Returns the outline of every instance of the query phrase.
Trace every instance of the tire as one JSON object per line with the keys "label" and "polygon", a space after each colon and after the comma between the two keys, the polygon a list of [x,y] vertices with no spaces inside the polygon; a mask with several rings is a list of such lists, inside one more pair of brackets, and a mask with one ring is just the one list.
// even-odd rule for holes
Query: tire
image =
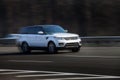
{"label": "tire", "polygon": [[80,48],[76,48],[72,49],[72,52],[79,52],[80,50]]}
{"label": "tire", "polygon": [[30,53],[31,51],[27,43],[25,41],[23,44],[22,42],[21,48],[21,52],[24,53]]}
{"label": "tire", "polygon": [[48,45],[47,52],[48,50],[48,53],[54,54],[52,53],[57,53],[56,47],[54,43],[52,42],[51,41]]}

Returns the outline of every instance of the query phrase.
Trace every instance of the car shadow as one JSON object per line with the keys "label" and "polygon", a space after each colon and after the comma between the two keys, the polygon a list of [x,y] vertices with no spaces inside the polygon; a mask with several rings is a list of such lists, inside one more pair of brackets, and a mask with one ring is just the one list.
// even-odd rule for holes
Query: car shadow
{"label": "car shadow", "polygon": [[26,53],[14,52],[1,53],[0,52],[0,56],[5,56],[9,55],[7,56],[14,55],[52,55],[63,54],[67,54],[72,52],[65,51],[59,52],[52,54],[46,52],[34,51],[36,52]]}

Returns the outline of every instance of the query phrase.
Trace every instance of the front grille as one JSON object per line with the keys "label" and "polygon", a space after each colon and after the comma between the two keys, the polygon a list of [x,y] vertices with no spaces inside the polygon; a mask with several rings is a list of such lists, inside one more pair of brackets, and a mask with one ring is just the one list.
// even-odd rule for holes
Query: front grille
{"label": "front grille", "polygon": [[63,39],[68,40],[77,40],[79,38],[75,37],[66,37]]}
{"label": "front grille", "polygon": [[78,47],[79,45],[79,43],[68,43],[64,46],[69,47]]}

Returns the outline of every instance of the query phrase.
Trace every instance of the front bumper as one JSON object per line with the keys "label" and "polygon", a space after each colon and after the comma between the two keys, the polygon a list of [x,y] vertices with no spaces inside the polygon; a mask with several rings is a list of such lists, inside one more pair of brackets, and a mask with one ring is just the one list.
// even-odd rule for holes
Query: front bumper
{"label": "front bumper", "polygon": [[73,43],[66,43],[64,47],[67,48],[75,48],[80,47],[80,44],[77,42]]}
{"label": "front bumper", "polygon": [[73,45],[69,44],[71,45],[67,44],[65,46],[61,47],[55,47],[59,50],[68,50],[77,48],[81,48],[81,45]]}
{"label": "front bumper", "polygon": [[81,42],[66,42],[68,43],[63,42],[59,42],[57,48],[68,49],[76,48],[80,48],[82,46]]}

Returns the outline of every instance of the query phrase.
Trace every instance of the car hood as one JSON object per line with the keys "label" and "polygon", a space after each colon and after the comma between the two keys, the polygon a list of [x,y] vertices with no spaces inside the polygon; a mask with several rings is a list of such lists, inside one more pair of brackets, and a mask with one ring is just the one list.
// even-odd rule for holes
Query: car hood
{"label": "car hood", "polygon": [[78,37],[78,35],[77,34],[69,33],[54,33],[53,35],[56,37]]}

